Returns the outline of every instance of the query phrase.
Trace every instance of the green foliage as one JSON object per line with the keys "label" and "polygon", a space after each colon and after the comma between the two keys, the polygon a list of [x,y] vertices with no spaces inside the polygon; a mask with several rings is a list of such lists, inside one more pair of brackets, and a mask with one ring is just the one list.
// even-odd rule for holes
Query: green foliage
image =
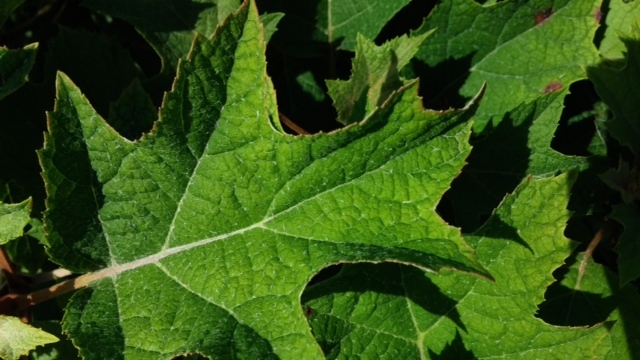
{"label": "green foliage", "polygon": [[[635,1],[521,0],[496,1],[442,0],[430,8],[416,1],[228,1],[222,0],[41,2],[10,1],[0,10],[0,83],[0,201],[0,259],[8,295],[0,298],[0,314],[35,319],[34,325],[56,335],[28,335],[32,343],[0,347],[2,358],[16,358],[30,350],[31,359],[236,359],[384,358],[388,359],[549,358],[633,359],[640,357],[639,264],[640,135],[634,82],[638,77],[638,13]],[[0,330],[0,342],[12,340]]]}

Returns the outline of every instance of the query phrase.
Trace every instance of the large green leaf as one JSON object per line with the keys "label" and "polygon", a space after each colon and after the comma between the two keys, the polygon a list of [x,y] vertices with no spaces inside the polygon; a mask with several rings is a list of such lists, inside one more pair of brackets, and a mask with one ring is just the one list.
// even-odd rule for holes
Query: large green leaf
{"label": "large green leaf", "polygon": [[20,87],[27,81],[27,77],[35,60],[38,44],[34,43],[26,46],[24,48],[12,50],[4,47],[0,47],[0,100]]}
{"label": "large green leaf", "polygon": [[588,69],[589,78],[593,81],[598,93],[609,106],[615,117],[605,124],[608,131],[623,145],[627,146],[636,154],[640,153],[640,105],[640,96],[637,90],[637,80],[640,76],[640,29],[635,28],[630,34],[621,38],[627,49],[626,64],[621,68],[603,63]]}
{"label": "large green leaf", "polygon": [[446,224],[434,211],[439,199],[460,170],[468,153],[469,120],[473,110],[437,112],[423,110],[415,81],[398,90],[386,105],[359,123],[329,134],[295,137],[283,133],[278,125],[274,91],[266,74],[262,30],[255,4],[246,4],[220,27],[211,41],[198,36],[187,60],[182,63],[172,91],[166,95],[155,129],[134,143],[123,138],[104,122],[67,76],[59,75],[56,108],[51,114],[45,148],[40,153],[49,196],[45,222],[52,259],[69,269],[94,272],[79,278],[92,284],[72,296],[63,325],[85,358],[167,358],[188,353],[198,353],[212,357],[283,358],[319,358],[323,355],[311,334],[298,300],[309,278],[326,266],[341,262],[399,262],[435,271],[446,267],[485,275],[458,230]]}
{"label": "large green leaf", "polygon": [[414,268],[398,265],[388,265],[384,269],[363,265],[354,265],[333,279],[309,288],[302,297],[314,332],[328,356],[344,358],[361,355],[366,358],[405,359],[413,358],[432,359],[448,358],[455,359],[483,358],[558,359],[602,358],[612,347],[606,326],[573,328],[550,325],[535,317],[537,306],[542,301],[546,289],[554,280],[551,274],[571,252],[573,245],[563,235],[564,226],[570,214],[564,209],[568,201],[571,182],[566,174],[558,177],[536,180],[528,179],[511,195],[507,197],[488,222],[468,239],[475,244],[478,258],[493,275],[495,282],[489,282],[457,272],[444,271],[439,275],[422,272]]}
{"label": "large green leaf", "polygon": [[413,64],[414,73],[425,77],[430,82],[422,84],[428,96],[444,102],[439,105],[447,107],[447,98],[457,93],[468,99],[483,82],[487,82],[487,92],[477,114],[473,131],[482,132],[488,123],[497,124],[505,112],[524,102],[530,102],[545,93],[557,90],[585,77],[584,66],[597,62],[597,52],[592,42],[598,23],[593,17],[601,1],[535,0],[517,0],[500,2],[489,6],[483,6],[472,0],[446,0],[439,4],[414,34],[419,34],[436,29],[435,33],[421,47]]}

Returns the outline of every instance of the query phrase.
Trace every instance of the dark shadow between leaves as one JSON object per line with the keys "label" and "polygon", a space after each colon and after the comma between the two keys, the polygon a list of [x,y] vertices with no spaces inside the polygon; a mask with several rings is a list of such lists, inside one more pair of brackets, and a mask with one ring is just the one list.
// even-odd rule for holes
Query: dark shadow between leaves
{"label": "dark shadow between leaves", "polygon": [[473,148],[468,158],[468,164],[464,167],[462,172],[452,183],[451,187],[444,195],[453,211],[453,217],[449,216],[445,212],[441,212],[439,204],[438,210],[446,221],[455,226],[461,227],[463,232],[470,233],[477,229],[491,214],[507,194],[513,191],[525,176],[529,163],[530,151],[527,146],[529,134],[529,130],[534,120],[535,108],[527,114],[519,114],[525,118],[515,125],[509,114],[503,118],[491,133],[481,140],[472,142]]}
{"label": "dark shadow between leaves", "polygon": [[546,301],[539,305],[539,310],[537,316],[549,324],[561,326],[592,326],[605,321],[610,314],[617,307],[616,300],[612,297],[604,297],[600,294],[591,293],[572,289],[560,284],[556,282],[548,288],[545,295]]}
{"label": "dark shadow between leaves", "polygon": [[102,0],[85,0],[81,5],[109,14],[113,16],[122,18],[134,25],[138,28],[146,32],[158,32],[191,31],[193,30],[202,13],[213,7],[213,4],[197,2],[192,0],[158,0],[150,2],[136,2],[134,6],[122,1]]}
{"label": "dark shadow between leaves", "polygon": [[475,53],[471,53],[461,58],[457,59],[450,58],[434,66],[430,66],[424,62],[415,58],[411,60],[409,67],[411,70],[403,71],[403,75],[408,78],[420,78],[420,85],[419,94],[423,99],[423,104],[427,109],[444,110],[452,108],[463,108],[468,100],[459,94],[459,90],[466,81],[470,74],[469,70],[472,66],[471,62]]}
{"label": "dark shadow between leaves", "polygon": [[454,339],[438,354],[428,348],[428,352],[431,360],[472,360],[477,358],[474,354],[465,347],[460,334],[456,329],[456,335]]}
{"label": "dark shadow between leaves", "polygon": [[310,133],[327,132],[340,128],[341,124],[336,121],[337,113],[329,96],[315,97],[300,84],[298,80],[304,73],[313,86],[326,95],[327,89],[324,79],[347,78],[351,68],[351,53],[335,50],[341,40],[335,41],[331,44],[318,40],[314,21],[319,4],[319,0],[313,0],[302,2],[277,0],[263,1],[258,0],[257,4],[261,13],[274,13],[279,12],[287,14],[278,22],[278,29],[273,35],[267,46],[267,71],[273,82],[276,93],[279,111],[292,121]]}

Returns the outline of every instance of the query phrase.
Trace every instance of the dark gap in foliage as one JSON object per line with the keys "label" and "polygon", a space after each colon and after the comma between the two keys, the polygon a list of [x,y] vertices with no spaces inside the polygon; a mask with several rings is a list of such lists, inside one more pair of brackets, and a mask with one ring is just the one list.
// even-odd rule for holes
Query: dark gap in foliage
{"label": "dark gap in foliage", "polygon": [[600,141],[593,136],[600,136],[597,132],[594,115],[594,107],[600,99],[599,98],[591,82],[587,80],[582,80],[571,84],[569,93],[566,97],[564,101],[565,106],[560,120],[551,144],[551,148],[564,154],[569,155],[587,156],[591,154],[588,148],[592,141]]}
{"label": "dark gap in foliage", "polygon": [[406,67],[412,69],[412,73],[403,71],[405,77],[410,78],[420,77],[419,95],[423,98],[423,103],[426,109],[445,110],[453,108],[463,108],[468,100],[459,94],[459,90],[470,75],[471,62],[474,55],[473,53],[458,59],[450,58],[434,66],[430,66],[422,61],[415,58],[411,60],[410,66]]}
{"label": "dark gap in foliage", "polygon": [[481,226],[489,217],[505,196],[514,190],[526,175],[530,153],[527,144],[529,130],[536,114],[532,111],[516,126],[508,113],[489,135],[479,140],[471,140],[473,148],[461,173],[452,183],[437,206],[436,210],[444,220],[468,233],[472,232]]}
{"label": "dark gap in foliage", "polygon": [[334,264],[336,265],[329,266],[323,269],[319,272],[311,279],[307,285],[308,286],[314,285],[332,278],[338,274],[343,268],[343,264]]}
{"label": "dark gap in foliage", "polygon": [[[573,254],[585,251],[596,234],[607,222],[606,218],[601,214],[594,214],[583,216],[570,218],[564,233],[566,237],[579,243]],[[622,229],[618,226],[609,226],[603,238],[595,249],[592,255],[593,260],[598,263],[606,266],[612,271],[617,272],[617,254],[612,249],[616,245],[616,241]],[[569,264],[568,260],[566,263]]]}
{"label": "dark gap in foliage", "polygon": [[413,0],[395,15],[382,29],[375,39],[376,44],[380,45],[387,41],[391,40],[395,38],[409,33],[409,30],[415,30],[420,26],[438,2],[425,0]]}
{"label": "dark gap in foliage", "polygon": [[[306,58],[298,58],[288,55],[270,43],[267,48],[267,71],[273,82],[276,93],[279,111],[292,121],[310,133],[326,132],[342,127],[336,120],[337,113],[328,94],[325,80],[330,78],[329,56]],[[350,74],[351,59],[353,55],[349,52],[337,50],[335,58],[336,78],[347,79]]]}
{"label": "dark gap in foliage", "polygon": [[337,113],[327,92],[325,79],[348,79],[351,71],[351,61],[354,55],[351,51],[337,50],[342,39],[335,39],[331,45],[314,39],[315,28],[301,19],[313,18],[313,11],[319,7],[318,0],[309,2],[257,1],[260,12],[272,13],[283,12],[287,14],[281,20],[267,47],[267,72],[271,76],[277,96],[279,112],[309,133],[328,132],[343,126],[336,121]]}

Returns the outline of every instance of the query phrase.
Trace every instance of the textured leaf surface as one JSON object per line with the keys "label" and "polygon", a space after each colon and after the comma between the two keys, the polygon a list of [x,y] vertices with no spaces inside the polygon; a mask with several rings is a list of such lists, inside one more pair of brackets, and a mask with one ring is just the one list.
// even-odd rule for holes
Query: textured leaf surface
{"label": "textured leaf surface", "polygon": [[606,129],[622,144],[629,147],[636,154],[640,153],[640,108],[640,94],[637,90],[636,79],[640,78],[640,30],[636,27],[631,35],[621,38],[627,49],[626,65],[622,68],[611,67],[602,62],[599,66],[589,68],[588,73],[595,86],[598,93],[609,106],[613,113],[614,118],[606,123]]}
{"label": "textured leaf surface", "polygon": [[264,42],[256,8],[247,4],[208,40],[198,36],[187,61],[182,64],[172,92],[166,95],[155,130],[133,143],[112,130],[94,111],[76,86],[62,74],[58,80],[58,98],[54,112],[50,114],[50,130],[41,157],[49,195],[45,226],[48,231],[52,258],[67,268],[79,271],[93,270],[91,287],[75,293],[67,309],[64,326],[85,358],[165,358],[195,352],[212,357],[285,358],[320,358],[321,352],[309,330],[298,299],[308,280],[324,266],[339,262],[394,261],[432,270],[450,268],[483,274],[484,270],[472,257],[472,251],[457,230],[443,222],[434,210],[443,192],[459,172],[470,149],[468,144],[470,111],[425,112],[413,82],[402,89],[385,106],[360,123],[329,134],[295,137],[280,132],[272,86],[265,72]]}
{"label": "textured leaf surface", "polygon": [[[583,67],[597,62],[597,52],[591,41],[599,24],[593,17],[601,1],[569,1],[563,0],[507,1],[485,7],[473,0],[446,0],[439,4],[414,34],[437,30],[421,47],[414,63],[414,74],[423,75],[425,66],[437,69],[427,79],[434,84],[434,77],[445,87],[433,90],[444,93],[459,89],[459,94],[469,99],[483,82],[487,82],[487,92],[478,110],[474,131],[481,132],[492,119],[495,126],[505,112],[524,102],[530,102],[545,93],[556,90],[586,76]],[[450,65],[446,68],[436,67],[450,58],[460,65]],[[429,83],[424,86],[429,91]]]}
{"label": "textured leaf surface", "polygon": [[541,305],[541,314],[544,318],[563,326],[579,326],[590,325],[607,321],[606,325],[611,327],[610,332],[610,339],[605,340],[612,349],[604,356],[598,357],[604,359],[637,359],[640,355],[640,310],[638,306],[640,299],[637,288],[629,284],[619,287],[620,281],[616,275],[605,267],[594,262],[591,258],[585,260],[584,253],[580,253],[575,262],[571,265],[561,281],[552,285],[545,296],[548,300]]}
{"label": "textured leaf surface", "polygon": [[35,60],[38,44],[30,44],[21,49],[8,49],[0,46],[0,100],[21,86],[27,81],[27,77]]}
{"label": "textured leaf surface", "polygon": [[552,175],[572,169],[586,168],[587,164],[586,158],[564,155],[551,148],[554,133],[564,107],[563,102],[568,89],[545,95],[530,103],[521,105],[508,112],[492,132],[481,140],[473,143],[473,149],[463,173],[452,183],[452,187],[445,197],[453,204],[455,221],[466,233],[477,229],[504,197],[507,193],[512,192],[525,177],[530,175],[542,177]]}
{"label": "textured leaf surface", "polygon": [[488,222],[474,234],[468,236],[469,241],[476,244],[477,256],[495,278],[495,283],[459,273],[446,271],[439,275],[420,272],[416,268],[389,264],[385,270],[364,265],[355,265],[335,278],[308,289],[303,296],[314,332],[327,353],[342,358],[364,354],[369,358],[483,358],[512,358],[535,359],[566,358],[599,358],[612,348],[606,327],[574,328],[549,325],[534,316],[548,286],[554,281],[551,274],[571,252],[573,245],[563,235],[564,226],[570,214],[564,209],[568,201],[570,182],[565,175],[554,178],[526,181],[512,195],[508,196]]}
{"label": "textured leaf surface", "polygon": [[29,351],[41,345],[57,342],[58,338],[41,330],[23,323],[18,318],[8,316],[0,315],[0,358],[7,360],[17,360],[23,355],[27,355]]}
{"label": "textured leaf surface", "polygon": [[24,227],[28,224],[32,204],[30,198],[20,203],[14,204],[4,204],[0,201],[0,246],[22,235]]}
{"label": "textured leaf surface", "polygon": [[359,121],[385,102],[394,91],[407,82],[402,80],[397,72],[408,64],[420,45],[431,33],[427,33],[413,37],[403,36],[387,42],[378,48],[373,41],[368,40],[361,35],[357,37],[356,53],[351,76],[349,80],[339,80],[327,81],[328,91],[338,112],[338,121],[346,125]]}

